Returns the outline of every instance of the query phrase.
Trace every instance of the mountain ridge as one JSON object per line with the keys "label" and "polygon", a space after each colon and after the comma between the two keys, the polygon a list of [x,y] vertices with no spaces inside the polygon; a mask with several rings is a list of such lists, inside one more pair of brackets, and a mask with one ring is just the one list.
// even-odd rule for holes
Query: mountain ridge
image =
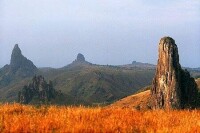
{"label": "mountain ridge", "polygon": [[5,65],[4,67],[0,69],[0,88],[9,84],[15,81],[16,80],[24,79],[25,78],[30,77],[37,73],[38,70],[37,67],[33,64],[34,63],[22,55],[22,53],[18,45],[19,44],[16,44],[13,49],[12,51],[10,63],[9,65]]}
{"label": "mountain ridge", "polygon": [[[63,67],[59,68],[53,68],[49,67],[37,68],[37,71],[35,71],[33,76],[29,76],[20,78],[17,76],[13,76],[13,81],[0,87],[0,101],[8,102],[16,101],[18,91],[22,89],[24,85],[30,82],[34,75],[40,75],[44,76],[47,81],[50,80],[53,82],[55,89],[60,90],[65,94],[63,98],[68,100],[63,100],[67,104],[81,104],[88,105],[109,104],[117,100],[127,96],[131,95],[139,90],[143,87],[150,84],[154,75],[155,71],[153,67],[154,65],[146,63],[134,62],[129,66],[123,65],[119,66],[107,65],[101,65],[93,64],[87,61],[83,54],[79,53],[76,58],[73,62]],[[6,76],[6,74],[10,68],[9,69],[9,65],[5,65],[4,68],[0,69],[0,82],[2,82],[2,77]],[[200,76],[200,72],[196,71],[193,73],[197,76]],[[64,104],[62,101],[56,100],[55,103],[61,102]],[[145,67],[146,65],[150,65],[150,67]],[[20,52],[17,53],[21,53],[21,49]]]}

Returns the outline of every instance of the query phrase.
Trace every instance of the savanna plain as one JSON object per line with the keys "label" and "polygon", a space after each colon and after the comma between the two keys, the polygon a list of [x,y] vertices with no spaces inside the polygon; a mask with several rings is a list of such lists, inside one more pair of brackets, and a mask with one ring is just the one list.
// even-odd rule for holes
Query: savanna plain
{"label": "savanna plain", "polygon": [[0,132],[40,132],[44,133],[49,132],[87,132],[91,133],[108,132],[142,132],[147,133],[156,132],[165,133],[172,132],[187,133],[191,133],[200,132],[200,110],[176,110],[168,111],[164,110],[146,111],[138,111],[134,109],[128,108],[99,107],[87,107],[81,106],[77,107],[57,106],[36,106],[16,104],[0,104]]}

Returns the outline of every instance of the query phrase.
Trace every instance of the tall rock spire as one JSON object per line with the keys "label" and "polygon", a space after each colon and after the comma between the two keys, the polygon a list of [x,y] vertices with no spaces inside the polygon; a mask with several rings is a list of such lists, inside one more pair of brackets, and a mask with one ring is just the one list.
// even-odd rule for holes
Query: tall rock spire
{"label": "tall rock spire", "polygon": [[12,52],[10,63],[10,72],[13,74],[18,74],[22,76],[30,76],[34,75],[35,71],[36,73],[37,68],[33,63],[33,62],[29,60],[25,57],[23,56],[21,51],[17,43],[14,47],[13,51]]}
{"label": "tall rock spire", "polygon": [[12,69],[14,69],[20,67],[21,63],[21,59],[23,58],[24,60],[24,58],[18,45],[19,44],[16,44],[13,49],[11,56],[10,65]]}
{"label": "tall rock spire", "polygon": [[164,37],[160,40],[159,47],[159,57],[157,65],[156,73],[154,78],[153,81],[151,92],[152,108],[157,109],[179,109],[193,106],[195,102],[195,98],[197,93],[196,84],[193,78],[191,78],[189,72],[186,71],[188,70],[183,70],[180,65],[179,62],[179,57],[177,45],[176,45],[174,40],[170,37]]}

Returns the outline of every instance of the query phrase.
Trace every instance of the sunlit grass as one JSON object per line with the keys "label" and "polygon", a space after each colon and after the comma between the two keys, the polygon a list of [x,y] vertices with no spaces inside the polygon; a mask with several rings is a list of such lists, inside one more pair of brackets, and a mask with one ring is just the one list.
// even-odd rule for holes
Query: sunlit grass
{"label": "sunlit grass", "polygon": [[40,107],[28,106],[17,104],[2,104],[0,107],[0,132],[148,132],[178,132],[182,133],[189,132],[200,132],[200,111],[196,110],[188,111],[190,110],[178,111],[161,111],[163,110],[155,111],[138,111],[131,109],[109,108],[88,108],[80,106],[81,107],[48,106],[50,107],[44,106]]}

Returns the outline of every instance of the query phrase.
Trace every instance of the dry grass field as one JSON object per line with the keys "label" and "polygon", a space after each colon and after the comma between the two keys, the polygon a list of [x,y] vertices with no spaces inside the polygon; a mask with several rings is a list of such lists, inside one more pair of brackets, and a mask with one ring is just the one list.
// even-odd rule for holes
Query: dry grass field
{"label": "dry grass field", "polygon": [[119,100],[120,101],[117,101],[110,105],[109,107],[116,108],[133,108],[141,110],[146,110],[150,109],[148,107],[149,104],[150,106],[149,100],[150,102],[150,90],[146,90],[148,91],[141,92],[137,94],[132,95]]}
{"label": "dry grass field", "polygon": [[50,132],[81,132],[79,133],[88,132],[98,132],[96,133],[103,132],[145,132],[149,133],[154,132],[166,133],[170,132],[191,133],[200,132],[200,110],[196,110],[188,111],[190,110],[176,111],[164,111],[160,110],[156,111],[138,111],[128,108],[98,108],[74,107],[69,107],[59,106],[61,107],[53,106],[48,107],[44,106],[40,107],[28,106],[17,104],[2,104],[0,107],[0,132],[45,132],[43,133]]}

